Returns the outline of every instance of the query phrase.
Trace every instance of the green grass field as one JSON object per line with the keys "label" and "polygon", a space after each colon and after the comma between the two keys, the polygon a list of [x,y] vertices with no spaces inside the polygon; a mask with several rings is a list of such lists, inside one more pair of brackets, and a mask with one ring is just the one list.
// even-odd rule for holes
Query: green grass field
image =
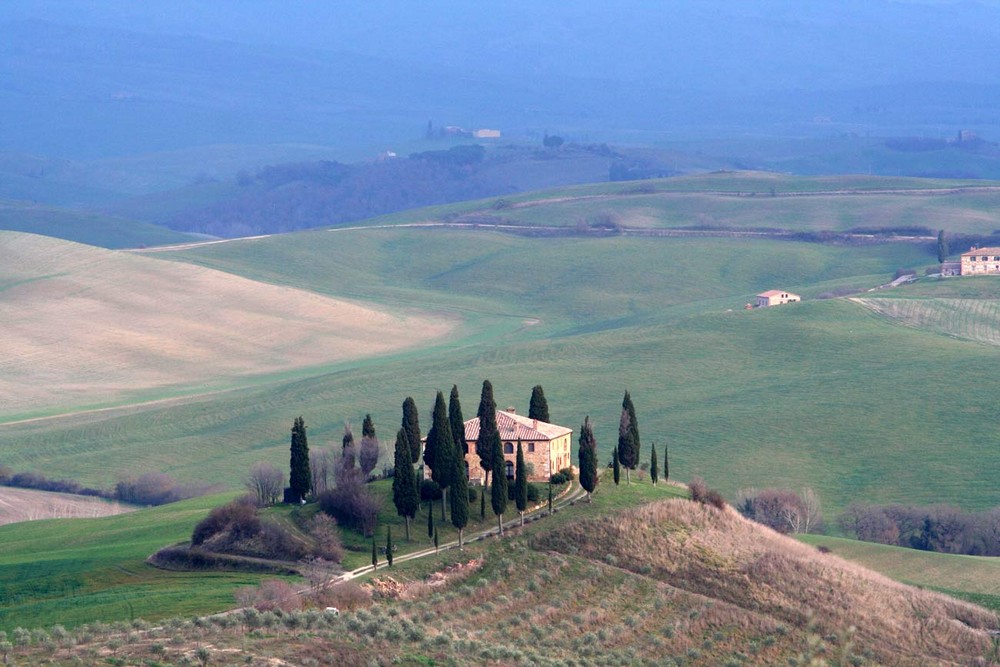
{"label": "green grass field", "polygon": [[1000,559],[992,557],[981,557],[936,553],[834,537],[815,535],[802,535],[797,538],[808,544],[825,546],[839,556],[907,584],[939,591],[989,608],[1000,613]]}
{"label": "green grass field", "polygon": [[237,573],[196,573],[159,571],[144,560],[160,547],[189,539],[193,527],[211,508],[228,500],[232,494],[205,497],[123,515],[92,519],[56,519],[12,524],[0,527],[0,629],[8,632],[16,626],[37,627],[58,624],[73,626],[98,620],[111,621],[211,613],[232,606],[234,587],[259,582],[261,576]]}
{"label": "green grass field", "polygon": [[[472,229],[364,229],[309,232],[162,252],[157,257],[214,268],[268,283],[395,308],[406,306],[463,321],[457,335],[424,348],[384,356],[264,374],[219,386],[193,383],[149,390],[90,412],[55,406],[38,420],[0,422],[0,461],[16,470],[33,470],[103,486],[136,472],[165,471],[182,480],[221,482],[236,490],[250,465],[259,460],[284,468],[288,459],[288,430],[294,417],[304,415],[312,448],[339,446],[345,419],[357,426],[369,412],[384,443],[392,440],[405,396],[415,397],[426,429],[434,393],[458,383],[467,417],[476,411],[482,379],[492,380],[498,404],[525,411],[532,385],[543,384],[554,421],[577,429],[587,414],[594,423],[601,457],[606,462],[615,443],[622,392],[629,389],[636,403],[645,460],[650,442],[669,447],[671,478],[685,480],[699,474],[730,497],[743,486],[813,487],[829,520],[852,501],[956,504],[969,510],[995,506],[1000,453],[991,437],[1000,415],[994,360],[996,279],[923,280],[908,286],[863,296],[937,317],[933,322],[913,316],[886,316],[852,300],[813,298],[834,288],[870,288],[888,281],[897,268],[921,269],[934,263],[931,249],[903,243],[853,247],[766,240],[628,238],[525,238]],[[86,568],[99,570],[96,580],[113,584],[122,579],[142,588],[143,559],[160,546],[186,537],[203,506],[195,502],[188,517],[143,513],[125,569],[102,568],[112,541],[72,547],[49,571],[54,593],[27,590],[37,619],[54,618],[63,591],[88,596]],[[0,541],[1,579],[21,585],[33,552],[59,552],[61,530],[87,538],[96,531],[50,523],[24,529],[29,537]],[[144,595],[110,593],[114,585],[93,590],[94,605],[143,616]],[[804,294],[806,302],[781,308],[742,310],[755,293],[775,287]],[[163,598],[182,605],[184,577],[157,579]],[[235,580],[227,575],[207,587],[207,599],[227,603]],[[952,323],[943,306],[963,299],[970,310],[965,320]],[[440,209],[395,216],[391,222],[435,218]],[[796,188],[830,189],[830,181],[805,179]],[[402,527],[388,504],[382,517],[402,536]],[[748,185],[715,176],[717,190]],[[885,180],[860,180],[856,187],[886,188]],[[100,519],[125,530],[132,518]],[[540,215],[542,206],[503,209]],[[941,588],[963,590],[944,579]],[[891,187],[917,187],[906,180]]]}
{"label": "green grass field", "polygon": [[844,231],[857,227],[924,227],[956,233],[989,234],[1000,227],[1000,216],[996,213],[1000,195],[995,181],[926,179],[853,175],[837,176],[796,176],[759,172],[717,172],[706,174],[645,181],[590,184],[438,206],[388,215],[356,223],[349,226],[383,225],[460,220],[463,215],[486,214],[505,224],[574,228],[581,223],[593,225],[608,215],[626,227],[659,228],[698,226],[745,228],[779,228],[800,231]]}
{"label": "green grass field", "polygon": [[0,230],[18,231],[54,237],[107,248],[130,248],[181,243],[191,241],[193,237],[164,227],[111,216],[20,202],[0,202]]}
{"label": "green grass field", "polygon": [[383,440],[392,438],[403,398],[411,394],[428,413],[435,390],[458,383],[467,413],[475,410],[482,378],[492,379],[499,403],[525,409],[531,385],[544,385],[555,421],[577,429],[588,413],[595,422],[600,453],[606,458],[614,444],[621,394],[628,387],[636,401],[643,441],[669,445],[674,477],[685,479],[698,473],[730,495],[743,486],[813,486],[830,516],[859,496],[877,502],[949,502],[976,509],[994,505],[998,453],[981,434],[998,417],[991,390],[968,393],[966,386],[995,387],[991,348],[904,325],[843,300],[812,301],[786,308],[743,312],[742,307],[758,290],[778,286],[812,296],[834,284],[879,285],[898,266],[921,266],[931,259],[914,245],[896,244],[856,248],[770,241],[635,239],[526,239],[490,233],[431,230],[362,230],[309,233],[201,247],[177,253],[176,257],[261,280],[390,305],[407,304],[467,318],[462,339],[432,349],[255,380],[252,386],[160,404],[8,424],[0,428],[0,451],[9,466],[25,470],[44,464],[49,473],[106,485],[125,472],[116,461],[129,460],[128,469],[162,469],[181,478],[223,480],[234,487],[256,459],[284,466],[290,421],[301,413],[306,419],[313,448],[339,442],[344,419],[357,424],[370,411]]}

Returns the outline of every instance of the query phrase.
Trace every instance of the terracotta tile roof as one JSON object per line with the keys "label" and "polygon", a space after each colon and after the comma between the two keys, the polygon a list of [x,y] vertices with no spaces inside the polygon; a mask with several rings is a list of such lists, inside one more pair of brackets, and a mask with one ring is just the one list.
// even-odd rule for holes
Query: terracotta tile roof
{"label": "terracotta tile roof", "polygon": [[766,297],[768,298],[781,296],[783,293],[789,297],[797,297],[798,295],[789,292],[778,290],[770,290],[761,293],[756,296],[761,297]]}
{"label": "terracotta tile roof", "polygon": [[985,247],[983,248],[979,248],[962,253],[961,257],[972,256],[986,255],[995,256],[1000,256],[1000,247]]}
{"label": "terracotta tile roof", "polygon": [[[509,441],[520,439],[524,441],[552,440],[561,436],[573,433],[572,429],[532,419],[525,416],[498,410],[496,414],[497,427],[502,440]],[[466,441],[477,441],[479,436],[479,418],[477,417],[464,422]]]}

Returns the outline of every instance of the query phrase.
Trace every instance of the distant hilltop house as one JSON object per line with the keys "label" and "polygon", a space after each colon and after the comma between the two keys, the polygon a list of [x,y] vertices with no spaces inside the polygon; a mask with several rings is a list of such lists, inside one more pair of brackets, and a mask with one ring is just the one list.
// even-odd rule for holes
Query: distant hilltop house
{"label": "distant hilltop house", "polygon": [[484,128],[472,130],[468,130],[459,126],[445,126],[439,129],[440,136],[445,137],[456,137],[486,139],[498,139],[502,136],[500,130]]}
{"label": "distant hilltop house", "polygon": [[801,297],[795,294],[778,290],[770,290],[756,295],[756,307],[764,307],[787,304],[788,303],[801,301]]}
{"label": "distant hilltop house", "polygon": [[[572,429],[518,415],[512,407],[504,411],[496,411],[496,420],[505,461],[506,474],[509,479],[513,479],[516,462],[517,442],[521,442],[525,461],[529,469],[529,481],[547,481],[552,474],[571,465],[571,445]],[[465,466],[470,483],[485,484],[485,475],[476,452],[476,443],[479,437],[480,423],[478,417],[464,422],[465,436],[469,450],[465,455]]]}
{"label": "distant hilltop house", "polygon": [[[984,248],[973,248],[961,255],[960,262],[960,275],[964,276],[969,275],[1000,275],[1000,247],[986,247]],[[942,273],[944,273],[944,265],[942,265]]]}

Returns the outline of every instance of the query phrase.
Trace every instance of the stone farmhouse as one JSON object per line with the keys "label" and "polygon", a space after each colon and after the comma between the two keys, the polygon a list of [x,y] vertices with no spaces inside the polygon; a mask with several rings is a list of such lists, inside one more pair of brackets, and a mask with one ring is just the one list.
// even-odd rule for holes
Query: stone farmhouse
{"label": "stone farmhouse", "polygon": [[[512,407],[504,411],[496,411],[496,420],[505,461],[507,477],[513,480],[516,461],[517,442],[521,442],[525,460],[529,470],[529,481],[547,481],[552,474],[571,465],[571,447],[572,429],[518,415]],[[476,452],[476,445],[479,435],[479,417],[464,422],[465,436],[469,449],[465,456],[466,469],[470,483],[482,485],[485,481],[485,475]]]}
{"label": "stone farmhouse", "polygon": [[960,262],[960,275],[1000,275],[1000,247],[986,247],[984,248],[973,248],[961,255]]}
{"label": "stone farmhouse", "polygon": [[792,293],[778,290],[770,290],[756,295],[756,307],[765,307],[801,301],[801,296]]}

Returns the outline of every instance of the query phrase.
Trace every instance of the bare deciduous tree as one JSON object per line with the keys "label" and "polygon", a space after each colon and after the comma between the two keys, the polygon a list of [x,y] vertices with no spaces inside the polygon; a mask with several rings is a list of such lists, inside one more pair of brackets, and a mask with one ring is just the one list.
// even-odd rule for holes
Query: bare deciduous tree
{"label": "bare deciduous tree", "polygon": [[770,488],[760,490],[752,489],[743,489],[738,493],[737,508],[745,516],[750,519],[783,533],[796,533],[815,532],[821,529],[822,523],[819,500],[814,492],[807,488],[800,494],[790,490]]}
{"label": "bare deciduous tree", "polygon": [[258,506],[265,506],[277,503],[284,487],[284,475],[282,471],[270,464],[263,462],[257,462],[252,466],[244,484],[245,488],[252,494]]}
{"label": "bare deciduous tree", "polygon": [[360,465],[363,476],[366,480],[375,467],[379,457],[379,445],[378,441],[375,437],[363,436],[361,440],[359,453]]}
{"label": "bare deciduous tree", "polygon": [[317,496],[330,488],[330,482],[333,476],[333,469],[335,458],[333,450],[329,448],[310,450],[310,469],[312,477],[312,481],[313,491]]}

